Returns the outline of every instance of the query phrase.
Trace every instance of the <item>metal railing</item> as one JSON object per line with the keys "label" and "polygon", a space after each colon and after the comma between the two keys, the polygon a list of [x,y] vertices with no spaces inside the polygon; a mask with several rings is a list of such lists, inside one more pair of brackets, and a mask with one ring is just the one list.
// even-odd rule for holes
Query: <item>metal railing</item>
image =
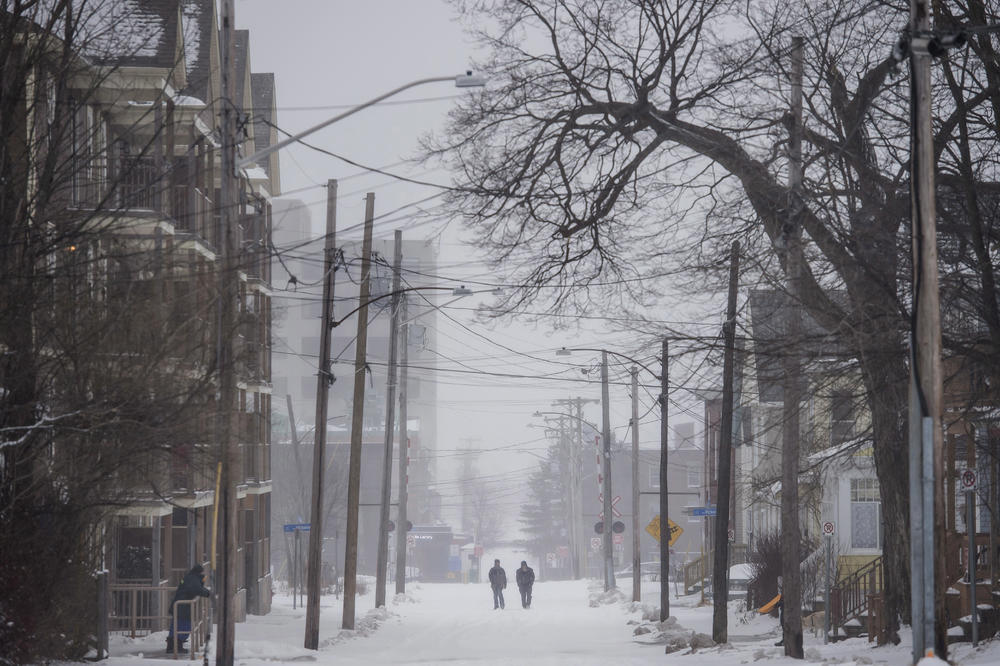
{"label": "metal railing", "polygon": [[[209,628],[208,607],[207,599],[203,597],[197,597],[191,600],[180,600],[175,602],[172,617],[172,634],[174,638],[172,645],[173,654],[175,659],[179,656],[178,645],[178,638],[183,635],[189,642],[187,651],[191,659],[196,659],[197,653],[204,645]],[[179,610],[184,606],[188,606],[191,621],[189,630],[180,630],[178,624]]]}

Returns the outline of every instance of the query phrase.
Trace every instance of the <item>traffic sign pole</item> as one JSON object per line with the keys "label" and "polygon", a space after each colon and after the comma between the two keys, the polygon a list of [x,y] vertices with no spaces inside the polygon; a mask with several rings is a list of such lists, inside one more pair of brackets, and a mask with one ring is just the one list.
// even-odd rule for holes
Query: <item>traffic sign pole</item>
{"label": "traffic sign pole", "polygon": [[966,492],[967,518],[966,523],[969,541],[967,559],[969,578],[971,604],[972,632],[972,647],[978,647],[978,611],[976,581],[976,552],[975,547],[976,517],[975,513],[976,503],[975,495],[976,485],[976,471],[971,469],[965,469],[962,474],[961,479],[962,485]]}
{"label": "traffic sign pole", "polygon": [[824,644],[827,644],[829,640],[830,624],[830,602],[832,578],[832,552],[833,540],[835,532],[835,525],[832,521],[828,521],[823,524],[823,531],[826,542],[826,570],[824,592]]}

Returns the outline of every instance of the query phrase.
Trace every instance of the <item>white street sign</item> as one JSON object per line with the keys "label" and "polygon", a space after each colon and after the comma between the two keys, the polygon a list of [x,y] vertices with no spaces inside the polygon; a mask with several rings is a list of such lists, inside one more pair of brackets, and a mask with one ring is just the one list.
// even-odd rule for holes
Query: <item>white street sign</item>
{"label": "white street sign", "polygon": [[822,527],[824,535],[831,536],[835,534],[835,523],[831,521],[824,522]]}
{"label": "white street sign", "polygon": [[961,479],[962,489],[967,491],[976,490],[976,472],[972,469],[964,469],[961,475]]}

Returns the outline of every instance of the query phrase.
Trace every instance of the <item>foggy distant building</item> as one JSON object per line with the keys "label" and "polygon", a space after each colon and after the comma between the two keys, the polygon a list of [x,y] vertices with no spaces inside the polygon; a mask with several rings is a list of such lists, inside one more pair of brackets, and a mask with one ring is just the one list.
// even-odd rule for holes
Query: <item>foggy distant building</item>
{"label": "foggy distant building", "polygon": [[[293,488],[310,487],[311,452],[314,436],[323,272],[323,239],[304,203],[296,200],[275,201],[275,247],[282,260],[275,265],[274,378],[276,440],[291,446],[287,406],[290,401],[301,445],[309,452],[300,469],[286,466],[287,482],[275,470],[276,488],[287,483]],[[432,305],[443,302],[436,291],[408,291],[409,300],[405,320],[409,322],[408,349],[408,519],[415,524],[433,525],[441,520],[441,501],[436,489],[436,380],[433,371],[437,313]],[[374,573],[379,507],[363,505],[379,503],[385,423],[392,277],[393,239],[376,238],[374,242],[366,358],[369,371],[365,387],[359,543],[359,572]],[[361,243],[354,240],[337,244],[342,257],[334,276],[334,320],[345,320],[332,331],[330,352],[335,380],[328,393],[328,457],[331,466],[347,467],[353,400],[357,317],[349,314],[358,307],[361,273]],[[436,248],[422,241],[404,241],[402,289],[426,285],[436,274]],[[310,520],[294,491],[286,499],[280,488],[271,531],[277,539],[283,524]],[[324,533],[326,544],[343,536],[346,493],[332,506]],[[393,503],[397,496],[399,391],[397,387],[394,458],[392,466]],[[335,559],[339,569],[343,561],[343,544],[337,541]]]}

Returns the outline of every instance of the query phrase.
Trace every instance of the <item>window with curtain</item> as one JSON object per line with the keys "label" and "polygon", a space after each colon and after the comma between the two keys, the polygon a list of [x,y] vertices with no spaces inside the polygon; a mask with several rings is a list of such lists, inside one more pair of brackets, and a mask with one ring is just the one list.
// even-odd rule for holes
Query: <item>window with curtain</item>
{"label": "window with curtain", "polygon": [[882,544],[881,507],[880,492],[877,479],[871,478],[851,479],[851,544],[853,548],[862,549],[879,549]]}

